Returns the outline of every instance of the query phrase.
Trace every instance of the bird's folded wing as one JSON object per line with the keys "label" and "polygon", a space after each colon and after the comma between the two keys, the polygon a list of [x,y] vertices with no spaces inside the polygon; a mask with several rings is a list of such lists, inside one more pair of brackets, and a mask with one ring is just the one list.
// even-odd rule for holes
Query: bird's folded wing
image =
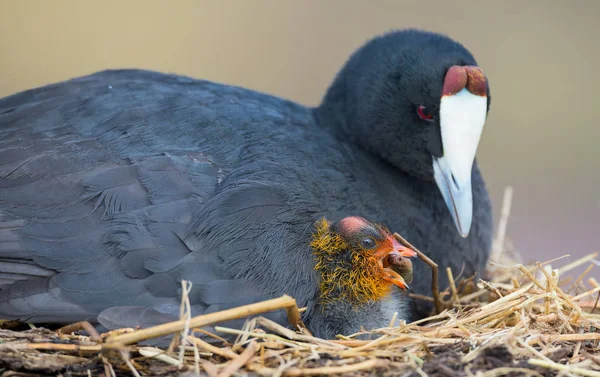
{"label": "bird's folded wing", "polygon": [[205,82],[147,72],[113,72],[109,71],[17,94],[0,100],[0,317],[33,321],[68,322],[86,319],[93,320],[106,308],[129,306],[154,309],[164,314],[178,316],[182,278],[195,285],[190,295],[195,315],[284,293],[298,293],[303,303],[314,296],[314,273],[306,240],[310,236],[311,214],[287,200],[295,194],[275,184],[276,176],[255,177],[261,166],[242,167],[243,133],[235,128],[246,120],[245,110],[260,112],[260,106],[272,106],[267,114],[260,113],[265,124],[285,121],[284,109],[272,100],[258,101],[257,94]]}

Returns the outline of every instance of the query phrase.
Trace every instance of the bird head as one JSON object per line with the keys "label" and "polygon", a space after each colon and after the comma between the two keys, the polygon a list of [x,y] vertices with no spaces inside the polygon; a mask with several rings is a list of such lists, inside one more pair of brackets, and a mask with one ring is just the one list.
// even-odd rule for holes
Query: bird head
{"label": "bird head", "polygon": [[320,274],[320,300],[325,306],[329,303],[340,300],[359,306],[366,303],[382,299],[395,287],[405,290],[412,277],[412,264],[409,259],[417,254],[412,250],[401,245],[384,226],[374,224],[361,217],[345,217],[332,225],[325,219],[321,219],[317,224],[311,243],[311,247],[316,260],[315,268]]}
{"label": "bird head", "polygon": [[416,30],[400,30],[376,37],[355,52],[337,76],[316,112],[319,122],[336,130],[342,138],[381,158],[406,174],[424,181],[435,182],[460,235],[466,238],[470,230],[473,212],[471,178],[476,152],[490,105],[490,94],[487,79],[470,52],[460,44],[440,34]]}

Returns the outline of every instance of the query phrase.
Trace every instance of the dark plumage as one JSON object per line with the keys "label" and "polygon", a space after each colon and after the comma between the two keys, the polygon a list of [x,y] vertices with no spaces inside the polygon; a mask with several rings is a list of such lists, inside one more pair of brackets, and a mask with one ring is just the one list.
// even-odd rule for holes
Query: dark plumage
{"label": "dark plumage", "polygon": [[[324,216],[334,221],[355,214],[381,223],[400,233],[441,265],[469,275],[481,270],[486,262],[491,240],[491,210],[487,193],[476,163],[472,169],[473,220],[468,237],[462,239],[433,177],[432,158],[444,155],[439,121],[424,122],[414,109],[419,104],[438,115],[445,71],[452,65],[477,65],[470,53],[460,45],[441,35],[417,31],[401,31],[378,37],[354,54],[335,80],[320,107],[313,109],[250,90],[177,76],[138,70],[106,71],[17,94],[0,100],[0,317],[39,322],[93,321],[103,310],[102,321],[110,326],[124,325],[124,310],[135,324],[156,323],[179,313],[180,279],[194,283],[190,298],[195,315],[287,293],[295,297],[300,305],[309,307],[304,318],[309,328],[318,303],[320,279],[310,247],[315,221]],[[347,310],[343,302],[331,310],[335,331],[351,333],[360,325],[379,325],[389,322],[389,307],[375,303],[366,311]],[[413,291],[428,294],[431,276],[423,264],[415,260]],[[313,321],[317,335],[331,336],[322,323]],[[404,308],[404,298],[393,296],[391,301]]]}

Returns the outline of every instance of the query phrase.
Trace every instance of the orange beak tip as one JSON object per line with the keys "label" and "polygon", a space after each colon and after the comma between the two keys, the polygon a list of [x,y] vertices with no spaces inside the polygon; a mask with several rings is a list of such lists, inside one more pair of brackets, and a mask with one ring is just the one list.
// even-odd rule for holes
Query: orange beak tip
{"label": "orange beak tip", "polygon": [[398,282],[397,286],[402,289],[405,290],[409,289],[408,284],[404,283],[405,284],[399,283]]}
{"label": "orange beak tip", "polygon": [[408,289],[408,285],[405,280],[403,276],[392,270],[388,270],[388,275],[389,281],[400,288],[404,290]]}
{"label": "orange beak tip", "polygon": [[398,252],[401,256],[409,258],[417,256],[417,253],[412,249],[400,244],[395,238],[391,238],[392,243],[394,247],[394,251]]}
{"label": "orange beak tip", "polygon": [[417,254],[414,250],[406,248],[401,254],[402,256],[407,257],[416,257],[417,255]]}

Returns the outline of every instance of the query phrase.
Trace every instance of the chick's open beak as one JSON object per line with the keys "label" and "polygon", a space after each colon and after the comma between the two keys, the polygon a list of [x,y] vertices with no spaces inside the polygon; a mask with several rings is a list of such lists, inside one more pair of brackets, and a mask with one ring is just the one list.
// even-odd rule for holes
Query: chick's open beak
{"label": "chick's open beak", "polygon": [[393,237],[389,235],[388,239],[391,244],[391,248],[386,247],[376,251],[374,255],[379,265],[383,270],[388,280],[393,284],[402,289],[407,289],[412,279],[412,263],[408,258],[416,257],[416,253],[413,250],[403,246]]}

